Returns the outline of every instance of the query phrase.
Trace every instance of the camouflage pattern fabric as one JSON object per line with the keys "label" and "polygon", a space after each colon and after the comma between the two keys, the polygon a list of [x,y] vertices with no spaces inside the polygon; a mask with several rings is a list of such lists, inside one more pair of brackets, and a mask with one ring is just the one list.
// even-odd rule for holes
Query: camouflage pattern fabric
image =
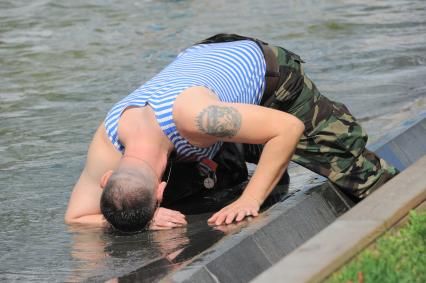
{"label": "camouflage pattern fabric", "polygon": [[366,133],[349,111],[345,105],[330,100],[321,94],[315,85],[306,75],[303,70],[302,61],[299,56],[280,47],[271,46],[279,62],[281,75],[278,89],[274,93],[275,98],[272,102],[265,106],[287,112],[299,118],[305,125],[305,131],[297,147],[293,157],[293,161],[319,174],[328,178],[331,182],[356,199],[364,198],[369,194],[398,173],[395,168],[379,157],[365,148],[368,138]]}

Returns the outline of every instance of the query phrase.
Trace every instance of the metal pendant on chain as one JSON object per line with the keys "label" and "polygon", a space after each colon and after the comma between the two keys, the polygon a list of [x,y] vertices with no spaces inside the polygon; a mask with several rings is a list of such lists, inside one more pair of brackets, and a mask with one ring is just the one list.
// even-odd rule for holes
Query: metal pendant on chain
{"label": "metal pendant on chain", "polygon": [[216,174],[215,172],[217,168],[217,164],[213,161],[209,159],[205,159],[200,162],[201,167],[205,168],[203,170],[206,175],[203,181],[203,186],[207,189],[209,190],[214,188],[216,184],[217,180]]}
{"label": "metal pendant on chain", "polygon": [[206,177],[203,182],[204,187],[209,190],[214,188],[215,185],[217,180],[215,172],[210,172],[209,176]]}

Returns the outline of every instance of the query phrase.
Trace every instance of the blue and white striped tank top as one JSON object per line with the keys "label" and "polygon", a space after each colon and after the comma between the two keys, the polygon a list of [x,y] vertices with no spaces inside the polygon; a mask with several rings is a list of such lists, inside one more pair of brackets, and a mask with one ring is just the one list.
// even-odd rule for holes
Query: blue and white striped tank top
{"label": "blue and white striped tank top", "polygon": [[175,146],[176,155],[178,160],[194,160],[199,161],[206,158],[212,159],[223,143],[219,142],[207,148],[201,148],[192,145],[180,135],[173,120],[172,109],[176,97],[186,89],[193,86],[203,86],[213,91],[221,101],[235,103],[260,104],[261,99],[265,84],[266,65],[262,51],[255,42],[248,40],[230,42],[194,45],[180,53],[175,60],[154,77],[134,91],[129,95],[114,105],[107,115],[105,121],[105,125],[108,136],[112,143],[119,151],[124,152],[124,147],[119,140],[117,131],[119,118],[124,110],[130,106],[138,106],[142,107],[149,104],[155,112],[156,118],[162,130]]}

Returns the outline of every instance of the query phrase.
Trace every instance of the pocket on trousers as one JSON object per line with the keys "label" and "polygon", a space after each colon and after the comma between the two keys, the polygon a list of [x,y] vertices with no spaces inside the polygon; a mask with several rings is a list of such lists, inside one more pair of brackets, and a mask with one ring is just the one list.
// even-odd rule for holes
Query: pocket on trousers
{"label": "pocket on trousers", "polygon": [[280,110],[284,111],[288,110],[291,106],[291,104],[295,101],[302,91],[304,86],[304,76],[297,70],[293,68],[280,65],[280,75],[278,85],[278,89],[274,93],[274,99],[273,103],[277,105]]}

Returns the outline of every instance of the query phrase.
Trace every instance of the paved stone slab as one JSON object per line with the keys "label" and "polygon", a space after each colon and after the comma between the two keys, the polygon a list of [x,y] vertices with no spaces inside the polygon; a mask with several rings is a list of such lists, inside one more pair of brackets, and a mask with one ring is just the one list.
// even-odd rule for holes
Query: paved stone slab
{"label": "paved stone slab", "polygon": [[[261,274],[252,281],[256,283],[267,282],[320,282],[359,251],[365,247],[386,230],[396,223],[408,213],[410,209],[415,208],[426,200],[426,178],[424,177],[426,165],[426,155],[382,187],[322,231],[265,272]],[[401,194],[401,189],[405,189],[405,193]]]}

